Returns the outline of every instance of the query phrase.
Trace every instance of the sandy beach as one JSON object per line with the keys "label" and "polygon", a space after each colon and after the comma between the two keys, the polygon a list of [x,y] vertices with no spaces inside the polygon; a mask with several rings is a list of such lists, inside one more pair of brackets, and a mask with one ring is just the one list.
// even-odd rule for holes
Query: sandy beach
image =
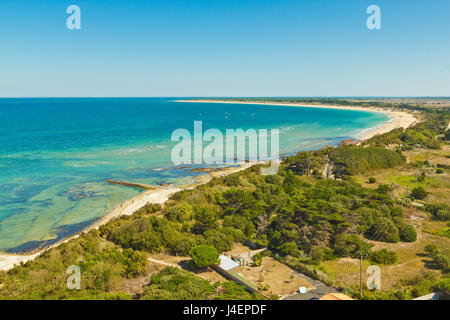
{"label": "sandy beach", "polygon": [[83,234],[106,224],[112,220],[121,216],[130,215],[148,204],[164,204],[169,198],[173,194],[182,190],[191,189],[208,182],[214,178],[223,177],[246,169],[256,164],[256,162],[248,162],[236,167],[226,167],[219,171],[215,172],[211,172],[207,175],[200,177],[195,183],[188,185],[179,187],[175,186],[160,187],[152,190],[145,190],[136,196],[125,201],[116,206],[111,212],[80,232],[69,237],[63,239],[56,243],[42,249],[36,250],[27,254],[12,254],[0,253],[0,271],[7,271],[11,269],[16,265],[33,260],[46,251],[56,247],[66,242],[76,238]]}
{"label": "sandy beach", "polygon": [[331,105],[288,103],[275,103],[255,102],[233,101],[200,99],[202,100],[178,100],[178,102],[216,103],[238,104],[267,105],[300,107],[315,108],[336,109],[375,112],[386,114],[391,119],[377,127],[372,128],[363,131],[353,138],[360,140],[366,140],[398,128],[407,128],[418,122],[418,121],[414,114],[408,112],[382,108],[370,107],[344,106]]}
{"label": "sandy beach", "polygon": [[[80,232],[43,249],[38,250],[25,255],[7,254],[0,253],[0,270],[9,270],[18,264],[27,262],[34,259],[47,250],[56,247],[93,229],[97,229],[102,225],[106,224],[113,219],[125,215],[130,215],[146,205],[150,203],[157,204],[163,204],[175,193],[185,189],[190,189],[202,184],[206,183],[214,177],[220,177],[244,170],[257,163],[251,162],[242,164],[241,166],[224,168],[217,172],[209,172],[209,175],[199,177],[198,181],[190,185],[177,187],[176,186],[160,187],[153,190],[146,190],[138,195],[119,204],[108,214],[89,227]],[[363,131],[353,138],[360,140],[367,140],[374,136],[385,133],[397,128],[408,128],[418,121],[416,117],[410,113],[396,110],[370,107],[340,106],[332,105],[301,104],[287,103],[266,103],[216,100],[179,100],[179,102],[229,103],[240,104],[255,104],[285,106],[336,109],[377,112],[389,115],[390,121],[384,123],[377,127]]]}
{"label": "sandy beach", "polygon": [[144,191],[138,195],[121,203],[114,208],[111,212],[80,232],[69,237],[65,238],[58,242],[42,249],[37,250],[28,254],[0,254],[0,270],[6,271],[14,267],[15,265],[29,261],[34,259],[44,252],[70,240],[78,237],[82,234],[94,229],[98,229],[102,225],[106,224],[113,219],[122,216],[132,214],[149,203],[157,203],[161,204],[167,201],[172,194],[182,190],[181,188],[173,187],[165,187],[157,189]]}

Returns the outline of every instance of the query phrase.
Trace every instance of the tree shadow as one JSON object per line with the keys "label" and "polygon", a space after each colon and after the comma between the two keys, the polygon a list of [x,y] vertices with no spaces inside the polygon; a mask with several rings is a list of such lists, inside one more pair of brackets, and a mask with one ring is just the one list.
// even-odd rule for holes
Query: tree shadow
{"label": "tree shadow", "polygon": [[192,260],[186,259],[187,260],[183,260],[179,262],[178,261],[178,265],[184,270],[190,271],[195,273],[196,266],[192,263]]}
{"label": "tree shadow", "polygon": [[441,269],[437,266],[436,265],[433,260],[429,255],[422,253],[416,253],[416,256],[418,256],[425,259],[420,260],[424,263],[425,268],[426,268],[430,270],[439,270]]}
{"label": "tree shadow", "polygon": [[197,267],[191,259],[187,259],[179,262],[178,263],[179,266],[184,270],[192,272],[196,274],[199,274],[207,272],[214,272],[214,270],[209,267],[203,268],[201,268]]}

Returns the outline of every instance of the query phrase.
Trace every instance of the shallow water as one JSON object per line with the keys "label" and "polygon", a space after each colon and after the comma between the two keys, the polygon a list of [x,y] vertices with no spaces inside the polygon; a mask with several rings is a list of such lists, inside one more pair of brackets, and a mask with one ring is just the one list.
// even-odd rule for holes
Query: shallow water
{"label": "shallow water", "polygon": [[190,183],[200,173],[175,168],[170,158],[172,147],[177,143],[171,141],[171,133],[178,128],[187,128],[192,134],[194,120],[203,121],[203,131],[215,127],[225,133],[225,129],[270,129],[275,128],[280,129],[280,151],[286,153],[301,150],[314,149],[331,144],[336,144],[343,139],[356,136],[362,130],[377,126],[388,120],[388,116],[378,113],[328,109],[257,105],[199,103],[180,103],[174,99],[150,98],[48,98],[35,99],[0,99],[0,251],[23,252],[55,241],[79,230],[111,211],[118,203],[139,193],[137,189],[107,184],[106,179],[155,184],[162,183],[183,184]]}

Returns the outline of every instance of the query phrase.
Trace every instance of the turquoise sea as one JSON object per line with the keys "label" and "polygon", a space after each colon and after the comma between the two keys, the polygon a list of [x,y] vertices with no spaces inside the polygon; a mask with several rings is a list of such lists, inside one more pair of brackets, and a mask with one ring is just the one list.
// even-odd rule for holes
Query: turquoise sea
{"label": "turquoise sea", "polygon": [[385,115],[377,113],[343,110],[280,106],[178,102],[174,99],[154,98],[38,98],[34,99],[0,99],[0,252],[25,252],[56,241],[80,230],[106,214],[122,201],[139,193],[137,189],[107,184],[106,179],[129,181],[151,184],[188,184],[200,173],[173,166],[170,157],[172,147],[177,143],[171,141],[171,134],[175,129],[184,128],[193,133],[193,122],[198,120],[203,122],[203,131],[209,128],[216,128],[225,133],[225,129],[280,129],[280,152],[285,153],[318,148],[331,144],[336,145],[340,140],[355,136],[363,130],[377,126],[390,119]]}

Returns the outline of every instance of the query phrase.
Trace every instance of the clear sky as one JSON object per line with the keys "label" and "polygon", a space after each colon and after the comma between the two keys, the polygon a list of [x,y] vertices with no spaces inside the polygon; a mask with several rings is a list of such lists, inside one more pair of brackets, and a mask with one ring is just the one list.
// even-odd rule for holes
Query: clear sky
{"label": "clear sky", "polygon": [[[450,96],[450,0],[170,0],[148,1],[102,0],[46,0],[0,0],[0,97],[45,96],[237,96]],[[76,3],[81,9],[81,30],[69,30],[66,26],[66,7]],[[374,4],[381,8],[382,30],[370,30],[366,27],[367,7]]]}

